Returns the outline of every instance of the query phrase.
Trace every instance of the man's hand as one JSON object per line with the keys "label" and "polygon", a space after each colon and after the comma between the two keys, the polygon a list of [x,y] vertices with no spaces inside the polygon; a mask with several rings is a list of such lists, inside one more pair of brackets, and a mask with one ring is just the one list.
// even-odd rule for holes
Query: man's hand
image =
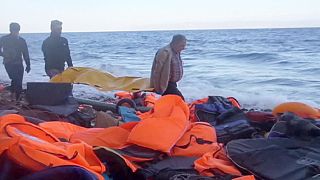
{"label": "man's hand", "polygon": [[30,72],[31,68],[30,66],[26,66],[25,70],[28,74]]}

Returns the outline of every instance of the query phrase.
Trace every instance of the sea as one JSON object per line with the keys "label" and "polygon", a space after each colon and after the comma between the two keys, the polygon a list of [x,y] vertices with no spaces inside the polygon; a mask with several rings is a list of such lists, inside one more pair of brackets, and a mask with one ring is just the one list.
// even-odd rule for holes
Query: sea
{"label": "sea", "polygon": [[[173,35],[182,34],[187,37],[187,48],[181,53],[184,69],[184,75],[178,86],[188,102],[209,96],[235,97],[243,107],[250,108],[271,109],[282,102],[301,102],[316,107],[320,107],[320,28],[285,28],[283,29],[246,29],[218,30],[195,30],[161,31],[99,32],[85,32],[65,33],[61,34],[68,39],[74,66],[95,68],[105,72],[109,72],[117,76],[132,76],[149,77],[154,56],[157,50],[170,42]],[[31,59],[31,72],[24,75],[24,87],[27,82],[40,82],[49,80],[44,71],[44,62],[41,47],[43,41],[50,33],[22,33],[21,35],[27,42]],[[113,92],[102,92],[85,85],[74,85],[74,95],[84,98],[100,98],[113,96]],[[0,82],[9,83],[9,79],[3,65],[0,65]]]}

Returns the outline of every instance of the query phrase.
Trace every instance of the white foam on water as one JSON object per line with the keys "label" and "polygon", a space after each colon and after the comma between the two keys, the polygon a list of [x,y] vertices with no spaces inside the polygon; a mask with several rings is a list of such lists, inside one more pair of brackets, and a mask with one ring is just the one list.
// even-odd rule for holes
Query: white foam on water
{"label": "white foam on water", "polygon": [[[210,96],[220,96],[227,97],[231,96],[236,98],[242,106],[243,108],[254,109],[272,109],[279,104],[286,102],[301,102],[309,105],[314,107],[318,107],[318,105],[315,101],[307,100],[302,97],[299,99],[290,99],[287,95],[279,94],[282,92],[274,93],[261,91],[257,92],[250,92],[243,90],[238,91],[216,87],[210,82],[205,80],[197,79],[188,80],[185,78],[180,82],[178,83],[178,87],[184,95],[187,102],[192,102],[192,101]],[[73,90],[76,97],[85,98],[101,99],[102,100],[109,97],[114,97],[115,91],[105,92],[99,90],[95,88],[91,87],[87,85],[75,85]],[[121,65],[101,64],[98,69],[105,72],[109,72],[116,76],[132,76],[147,77],[147,76]],[[41,82],[46,82],[50,79],[48,77],[39,73],[40,69],[35,69],[34,70],[38,73],[34,73],[24,74],[24,88],[26,82],[34,82],[36,81]],[[3,64],[0,68],[0,82],[10,83],[10,80],[7,75]]]}
{"label": "white foam on water", "polygon": [[3,81],[9,81],[9,77],[8,76],[6,73],[6,71],[3,64],[2,63],[2,57],[0,57],[1,61],[0,62],[0,80]]}
{"label": "white foam on water", "polygon": [[97,68],[100,70],[104,72],[108,72],[118,77],[125,76],[144,77],[142,74],[137,71],[130,69],[126,66],[118,65],[106,64],[102,64]]}
{"label": "white foam on water", "polygon": [[78,98],[90,99],[103,100],[107,98],[113,98],[114,96],[114,92],[110,91],[110,92],[101,91],[93,87],[86,85],[79,84],[75,84],[74,86],[73,84],[73,95]]}
{"label": "white foam on water", "polygon": [[187,101],[191,102],[191,101],[203,98],[210,96],[214,96],[233,97],[237,99],[243,108],[254,109],[271,109],[280,103],[287,102],[288,98],[284,95],[278,95],[267,92],[255,92],[255,93],[243,91],[237,91],[226,89],[220,88],[213,86],[208,82],[199,80],[199,81],[191,83],[191,82],[187,83],[183,82],[179,88],[187,100]]}
{"label": "white foam on water", "polygon": [[185,97],[188,102],[192,102],[192,101],[210,96],[215,96],[232,97],[236,98],[242,107],[242,108],[253,109],[265,109],[263,110],[269,109],[271,110],[278,105],[285,102],[300,102],[304,103],[313,107],[318,107],[318,104],[314,101],[308,100],[302,99],[304,98],[298,99],[292,99],[287,96],[279,93],[278,94],[264,91],[256,92],[241,91],[237,91],[225,89],[218,88],[210,85],[204,81],[204,82],[193,83],[187,85],[182,83],[179,88]]}

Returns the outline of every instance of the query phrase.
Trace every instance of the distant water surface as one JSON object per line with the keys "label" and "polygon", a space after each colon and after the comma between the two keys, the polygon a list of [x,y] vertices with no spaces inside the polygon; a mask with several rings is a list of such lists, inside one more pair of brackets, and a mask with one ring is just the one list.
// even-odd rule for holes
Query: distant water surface
{"label": "distant water surface", "polygon": [[[103,71],[108,71],[119,76],[127,75],[149,77],[154,55],[158,48],[164,46],[170,42],[172,35],[179,33],[186,35],[188,42],[187,48],[182,54],[184,65],[184,78],[178,85],[184,95],[189,101],[211,95],[234,96],[246,107],[271,108],[282,102],[291,101],[300,101],[318,107],[320,103],[320,28],[301,28],[299,29],[266,29],[244,30],[204,30],[170,31],[126,32],[103,32],[81,33],[66,33],[62,35],[68,39],[74,64],[76,66],[97,68]],[[50,34],[34,33],[36,34],[21,34],[26,40],[29,46],[32,67],[31,74],[25,74],[24,82],[33,81],[48,81],[48,77],[45,76],[43,56],[41,50],[42,41]],[[89,97],[111,95],[111,93],[102,93],[87,86],[75,86],[75,93],[80,96]],[[9,81],[3,66],[0,66],[0,81]]]}

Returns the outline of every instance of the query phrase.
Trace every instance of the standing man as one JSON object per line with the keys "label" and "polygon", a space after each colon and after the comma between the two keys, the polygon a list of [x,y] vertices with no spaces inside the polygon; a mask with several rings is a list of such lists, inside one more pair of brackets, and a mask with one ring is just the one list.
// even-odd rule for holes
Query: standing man
{"label": "standing man", "polygon": [[23,77],[24,72],[23,59],[24,59],[26,66],[25,72],[29,73],[31,69],[30,65],[30,61],[28,49],[26,42],[23,38],[19,36],[20,26],[18,23],[11,23],[9,27],[11,33],[0,38],[0,54],[3,58],[3,63],[5,67],[6,71],[8,75],[11,80],[11,85],[10,89],[12,97],[15,97],[16,100],[19,100],[20,95],[22,91],[22,87]]}
{"label": "standing man", "polygon": [[61,37],[62,27],[62,22],[61,22],[57,20],[53,20],[52,22],[51,20],[51,33],[49,37],[43,41],[42,48],[43,53],[44,55],[45,65],[45,69],[46,73],[50,78],[50,79],[54,76],[64,71],[65,66],[65,62],[67,62],[68,67],[72,67],[73,66],[67,39],[63,37]]}
{"label": "standing man", "polygon": [[179,95],[183,100],[184,98],[182,94],[177,87],[177,82],[182,79],[183,73],[183,66],[180,54],[182,50],[184,50],[186,46],[186,37],[182,35],[178,34],[179,35],[174,35],[170,44],[158,50],[156,54],[152,65],[150,82],[151,86],[155,89],[156,93],[164,95],[168,94],[172,94]]}

